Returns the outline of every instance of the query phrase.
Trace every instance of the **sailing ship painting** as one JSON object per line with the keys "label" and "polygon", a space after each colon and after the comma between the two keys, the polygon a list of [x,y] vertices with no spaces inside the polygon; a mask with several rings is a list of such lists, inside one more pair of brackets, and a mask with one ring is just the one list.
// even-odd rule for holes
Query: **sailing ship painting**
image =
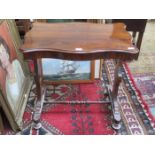
{"label": "sailing ship painting", "polygon": [[78,63],[74,61],[70,61],[62,60],[60,66],[61,69],[59,73],[57,74],[60,75],[66,75],[64,74],[69,75],[71,75],[72,76],[77,70],[80,66],[80,64],[76,64]]}
{"label": "sailing ship painting", "polygon": [[58,81],[63,80],[63,81],[67,80],[71,81],[72,80],[90,80],[91,76],[91,61],[73,61],[63,60],[53,59],[49,59],[45,58],[47,59],[42,59],[42,64],[43,76],[43,80],[52,81]]}

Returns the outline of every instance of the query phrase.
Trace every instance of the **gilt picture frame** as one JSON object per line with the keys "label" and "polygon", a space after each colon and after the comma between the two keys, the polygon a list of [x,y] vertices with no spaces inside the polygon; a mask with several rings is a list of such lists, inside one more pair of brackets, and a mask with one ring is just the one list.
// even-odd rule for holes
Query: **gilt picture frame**
{"label": "gilt picture frame", "polygon": [[13,130],[18,130],[22,128],[22,119],[31,87],[32,83],[32,79],[28,70],[28,66],[27,65],[24,61],[22,55],[18,50],[21,44],[21,42],[18,31],[17,30],[16,25],[14,20],[1,20],[0,23],[0,95],[1,95],[0,99],[1,105],[6,115]]}

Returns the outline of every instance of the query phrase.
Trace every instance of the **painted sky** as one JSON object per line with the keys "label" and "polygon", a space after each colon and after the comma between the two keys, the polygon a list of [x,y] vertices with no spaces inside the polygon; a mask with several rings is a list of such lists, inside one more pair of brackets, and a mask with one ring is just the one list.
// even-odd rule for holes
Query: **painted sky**
{"label": "painted sky", "polygon": [[[43,74],[45,75],[58,74],[56,73],[60,72],[61,68],[61,64],[62,60],[54,59],[42,59]],[[79,66],[76,72],[77,73],[90,73],[90,61],[76,61],[77,65]]]}

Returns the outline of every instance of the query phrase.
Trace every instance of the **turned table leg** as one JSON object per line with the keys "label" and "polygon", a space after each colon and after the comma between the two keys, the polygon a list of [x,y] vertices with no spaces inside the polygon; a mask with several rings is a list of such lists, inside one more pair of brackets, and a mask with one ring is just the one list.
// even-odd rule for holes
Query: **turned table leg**
{"label": "turned table leg", "polygon": [[112,105],[113,119],[114,119],[112,125],[113,128],[118,130],[119,129],[121,128],[121,124],[120,123],[121,121],[121,117],[119,108],[119,104],[117,100],[119,86],[121,82],[122,78],[120,71],[121,61],[119,60],[117,60],[116,65],[114,76],[114,80],[112,92]]}
{"label": "turned table leg", "polygon": [[33,127],[34,129],[38,129],[42,127],[41,126],[40,119],[43,105],[44,101],[45,94],[45,90],[42,86],[41,79],[41,72],[39,64],[40,62],[38,61],[41,61],[36,59],[32,62],[34,62],[34,66],[35,72],[34,78],[36,85],[36,96],[37,96],[36,100],[34,104],[34,110],[32,119],[33,121]]}

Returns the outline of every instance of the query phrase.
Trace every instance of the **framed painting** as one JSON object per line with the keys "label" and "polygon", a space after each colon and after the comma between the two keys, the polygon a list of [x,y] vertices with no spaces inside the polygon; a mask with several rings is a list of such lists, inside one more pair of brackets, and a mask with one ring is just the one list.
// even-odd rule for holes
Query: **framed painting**
{"label": "framed painting", "polygon": [[[0,22],[0,89],[1,97],[0,99],[1,105],[13,129],[16,130],[17,128],[20,129],[22,125],[22,119],[29,93],[32,83],[32,79],[29,74],[25,63],[22,58],[22,54],[18,51],[20,44],[21,43],[18,35],[19,35],[17,31],[16,26],[13,20],[3,20],[1,21]],[[13,124],[16,123],[16,125]]]}
{"label": "framed painting", "polygon": [[46,58],[41,60],[42,68],[42,73],[43,81],[46,83],[54,83],[58,84],[63,83],[86,83],[93,82],[94,80],[94,70],[95,68],[94,61],[71,61],[65,60],[51,59]]}

